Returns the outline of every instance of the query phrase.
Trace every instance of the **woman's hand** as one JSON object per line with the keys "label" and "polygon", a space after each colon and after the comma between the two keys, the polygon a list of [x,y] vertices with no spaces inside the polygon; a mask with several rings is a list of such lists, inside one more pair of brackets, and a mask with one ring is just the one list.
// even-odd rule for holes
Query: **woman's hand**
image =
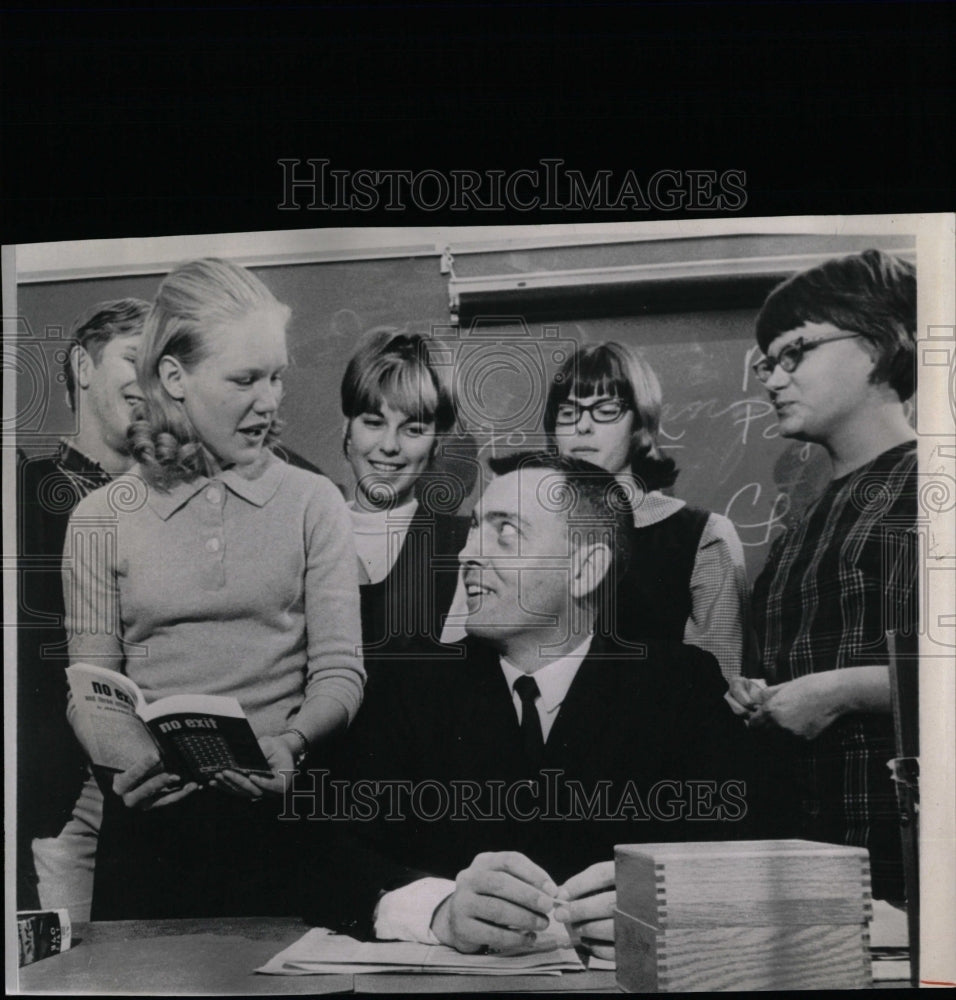
{"label": "woman's hand", "polygon": [[731,678],[728,690],[724,697],[736,715],[745,717],[756,711],[767,695],[767,686],[765,681],[761,679],[738,677]]}
{"label": "woman's hand", "polygon": [[779,685],[766,688],[766,698],[749,717],[748,725],[755,728],[766,727],[782,729],[806,740],[814,739],[844,713],[838,684],[840,671],[827,671],[817,674],[805,675]]}
{"label": "woman's hand", "polygon": [[161,761],[157,755],[145,759],[113,778],[113,790],[120,796],[127,807],[144,810],[171,805],[199,789],[199,784],[191,781],[184,784],[179,776],[166,773],[162,769]]}
{"label": "woman's hand", "polygon": [[285,791],[286,779],[282,772],[292,772],[296,770],[291,742],[284,735],[275,737],[265,736],[258,739],[259,744],[273,773],[272,778],[254,774],[248,775],[229,769],[217,773],[211,784],[237,796],[255,799],[260,799],[268,793],[281,794]]}

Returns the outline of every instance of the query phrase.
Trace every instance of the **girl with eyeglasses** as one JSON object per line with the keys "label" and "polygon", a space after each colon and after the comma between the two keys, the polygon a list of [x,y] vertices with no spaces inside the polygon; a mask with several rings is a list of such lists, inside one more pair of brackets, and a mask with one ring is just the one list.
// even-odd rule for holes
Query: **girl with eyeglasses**
{"label": "girl with eyeglasses", "polygon": [[630,562],[624,577],[618,583],[610,626],[619,640],[668,639],[697,645],[715,655],[727,679],[739,675],[747,638],[748,590],[742,545],[732,524],[726,517],[696,508],[662,492],[674,484],[678,472],[674,460],[662,454],[658,441],[661,409],[661,389],[654,371],[634,351],[613,341],[579,347],[564,363],[552,380],[545,412],[545,430],[559,454],[583,459],[614,473],[626,488],[634,519]]}

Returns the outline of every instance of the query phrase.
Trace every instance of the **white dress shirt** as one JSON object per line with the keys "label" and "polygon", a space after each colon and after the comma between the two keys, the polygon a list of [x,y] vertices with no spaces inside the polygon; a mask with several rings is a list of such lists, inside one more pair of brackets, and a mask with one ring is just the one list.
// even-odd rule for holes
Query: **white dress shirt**
{"label": "white dress shirt", "polygon": [[[559,710],[574,678],[591,645],[592,636],[589,635],[581,645],[563,657],[540,668],[532,674],[538,686],[540,695],[536,702],[536,707],[540,718],[543,740],[546,742]],[[512,696],[519,724],[522,720],[522,704],[519,696],[514,689],[515,682],[526,673],[513,665],[502,656],[500,664]]]}

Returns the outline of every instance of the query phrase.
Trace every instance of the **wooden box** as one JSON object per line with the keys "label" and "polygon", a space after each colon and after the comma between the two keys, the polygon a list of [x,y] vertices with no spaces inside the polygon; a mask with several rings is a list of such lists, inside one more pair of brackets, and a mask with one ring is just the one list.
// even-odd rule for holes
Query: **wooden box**
{"label": "wooden box", "polygon": [[872,986],[867,923],[873,918],[867,850],[799,840],[632,844],[615,848],[617,903],[615,913],[617,980],[620,989],[631,992],[668,992],[791,989],[860,988]]}

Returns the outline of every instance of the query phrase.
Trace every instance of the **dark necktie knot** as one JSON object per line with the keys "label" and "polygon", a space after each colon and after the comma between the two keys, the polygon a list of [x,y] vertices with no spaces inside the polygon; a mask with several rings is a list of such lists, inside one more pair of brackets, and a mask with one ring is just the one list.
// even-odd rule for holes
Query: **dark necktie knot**
{"label": "dark necktie knot", "polygon": [[544,744],[541,723],[535,702],[540,695],[539,688],[533,676],[525,675],[515,680],[514,689],[522,703],[521,731],[523,744],[528,763],[536,770],[540,765]]}
{"label": "dark necktie knot", "polygon": [[534,703],[540,695],[538,686],[534,678],[528,675],[523,675],[516,680],[514,684],[514,688],[522,703],[523,709],[529,707],[534,707]]}

